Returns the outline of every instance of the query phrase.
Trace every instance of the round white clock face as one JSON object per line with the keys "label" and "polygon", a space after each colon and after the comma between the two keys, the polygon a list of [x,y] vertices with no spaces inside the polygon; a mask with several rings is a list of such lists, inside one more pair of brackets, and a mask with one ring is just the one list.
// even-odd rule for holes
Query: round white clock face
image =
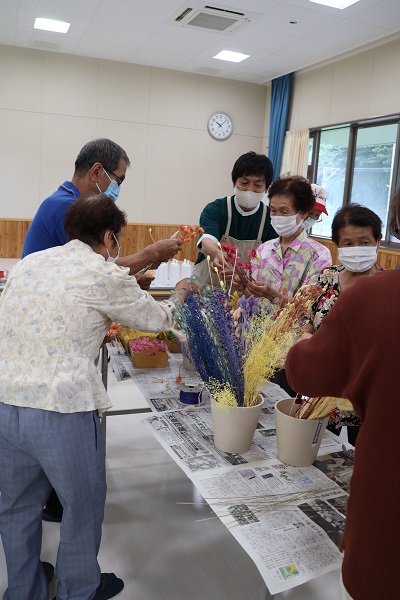
{"label": "round white clock face", "polygon": [[208,125],[208,130],[210,134],[214,139],[219,140],[225,140],[230,137],[233,131],[233,126],[231,118],[225,113],[219,112],[214,114],[209,118]]}

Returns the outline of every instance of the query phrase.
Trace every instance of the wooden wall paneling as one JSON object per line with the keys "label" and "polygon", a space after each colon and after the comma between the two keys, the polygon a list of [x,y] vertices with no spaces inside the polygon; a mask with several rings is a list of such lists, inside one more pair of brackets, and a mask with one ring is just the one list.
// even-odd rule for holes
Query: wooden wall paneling
{"label": "wooden wall paneling", "polygon": [[23,243],[31,220],[24,219],[0,219],[0,258],[21,258]]}
{"label": "wooden wall paneling", "polygon": [[332,257],[332,264],[338,264],[338,255],[337,248],[333,241],[331,239],[323,238],[312,236],[313,238],[314,239],[320,243],[325,246],[330,250]]}
{"label": "wooden wall paneling", "polygon": [[[138,224],[130,223],[125,228],[123,234],[121,248],[121,255],[126,256],[135,252],[153,243],[152,237],[155,242],[164,239],[170,238],[178,229],[180,225],[165,225],[143,224]],[[184,242],[182,251],[177,254],[176,257],[179,261],[185,259],[195,261],[198,253],[196,246],[197,238],[195,238],[189,242]],[[151,239],[149,230],[151,228]]]}
{"label": "wooden wall paneling", "polygon": [[[150,227],[152,236],[156,242],[157,241],[168,238],[179,229],[179,225],[171,224],[162,225],[129,223],[124,229],[121,246],[121,256],[132,254],[145,247],[153,243],[149,231]],[[21,258],[23,245],[27,230],[31,221],[27,219],[0,219],[0,257],[5,258]],[[197,237],[189,242],[183,244],[183,250],[176,255],[177,260],[189,259],[195,262],[198,252],[196,248]]]}
{"label": "wooden wall paneling", "polygon": [[[173,224],[155,224],[129,223],[124,230],[121,247],[121,255],[125,256],[134,253],[152,243],[149,231],[150,227],[153,239],[157,241],[168,238],[179,229],[179,225]],[[21,258],[23,243],[30,223],[29,219],[0,219],[0,258]],[[378,262],[384,269],[391,269],[400,264],[400,251],[388,249],[380,249],[378,253]],[[196,246],[197,237],[189,242],[183,244],[183,250],[175,257],[180,260],[187,259],[195,261],[198,253]],[[338,264],[338,257],[336,245],[329,239],[316,237],[315,239],[330,249],[332,256],[333,264]]]}
{"label": "wooden wall paneling", "polygon": [[384,268],[388,270],[394,268],[398,265],[400,265],[400,252],[393,251],[385,249],[380,249],[378,252],[378,263]]}

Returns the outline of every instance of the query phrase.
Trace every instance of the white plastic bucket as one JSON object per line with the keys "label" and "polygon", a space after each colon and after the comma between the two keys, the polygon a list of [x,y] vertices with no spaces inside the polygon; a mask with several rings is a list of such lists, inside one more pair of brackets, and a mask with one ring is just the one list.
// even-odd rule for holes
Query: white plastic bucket
{"label": "white plastic bucket", "polygon": [[249,451],[251,446],[254,435],[264,401],[260,395],[259,404],[249,407],[222,407],[211,397],[211,410],[213,426],[214,440],[215,446],[220,450],[228,453],[239,454]]}
{"label": "white plastic bucket", "polygon": [[304,419],[299,419],[289,416],[294,401],[293,397],[277,401],[275,405],[276,432],[277,440],[277,454],[279,459],[286,464],[293,466],[303,467],[312,465],[317,455],[329,418],[312,420]]}

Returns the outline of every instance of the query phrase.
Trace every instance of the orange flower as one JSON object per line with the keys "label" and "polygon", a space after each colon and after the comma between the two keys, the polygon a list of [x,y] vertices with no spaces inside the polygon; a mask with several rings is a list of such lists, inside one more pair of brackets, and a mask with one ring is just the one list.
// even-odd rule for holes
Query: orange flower
{"label": "orange flower", "polygon": [[198,234],[204,233],[204,230],[201,228],[193,225],[187,226],[183,224],[181,224],[179,228],[179,230],[178,237],[183,240],[183,241],[188,242]]}

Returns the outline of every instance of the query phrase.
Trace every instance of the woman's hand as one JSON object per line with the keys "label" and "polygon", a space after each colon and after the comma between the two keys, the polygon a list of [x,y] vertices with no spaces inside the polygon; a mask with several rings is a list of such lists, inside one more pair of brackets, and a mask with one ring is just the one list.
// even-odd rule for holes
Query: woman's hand
{"label": "woman's hand", "polygon": [[170,296],[169,300],[173,302],[175,298],[178,298],[182,304],[183,304],[187,296],[192,293],[193,294],[199,293],[198,287],[191,278],[183,279],[179,281],[176,285],[174,289],[174,293]]}
{"label": "woman's hand", "polygon": [[312,333],[307,332],[303,332],[303,333],[299,338],[297,341],[299,342],[310,338],[312,337]]}
{"label": "woman's hand", "polygon": [[151,283],[155,280],[154,276],[151,276],[147,274],[141,274],[143,275],[138,275],[136,278],[137,282],[141,289],[146,290],[150,289]]}
{"label": "woman's hand", "polygon": [[246,288],[246,291],[251,295],[258,297],[264,297],[269,300],[273,300],[280,295],[275,289],[265,283],[256,282],[252,281],[248,281]]}
{"label": "woman's hand", "polygon": [[232,288],[238,292],[245,292],[245,289],[243,285],[239,276],[235,274],[233,277],[232,282]]}

